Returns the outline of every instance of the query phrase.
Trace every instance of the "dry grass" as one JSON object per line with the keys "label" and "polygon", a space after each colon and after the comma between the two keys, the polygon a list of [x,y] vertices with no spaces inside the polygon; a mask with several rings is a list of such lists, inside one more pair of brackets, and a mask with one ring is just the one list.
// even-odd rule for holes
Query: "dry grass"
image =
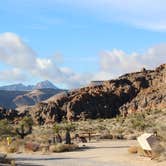
{"label": "dry grass", "polygon": [[78,149],[78,146],[74,144],[57,144],[55,145],[51,145],[50,148],[51,153],[52,152],[57,152],[55,153],[62,152],[66,152],[73,151]]}
{"label": "dry grass", "polygon": [[7,153],[15,153],[19,152],[22,146],[22,145],[21,141],[17,140],[13,141],[10,145],[7,145],[6,141],[4,139],[2,142],[1,140],[0,147],[0,152]]}
{"label": "dry grass", "polygon": [[[161,159],[166,159],[166,115],[166,110],[155,110],[151,111],[141,112],[137,114],[129,115],[125,120],[123,117],[119,116],[115,118],[111,119],[101,119],[81,121],[73,122],[76,127],[74,131],[71,132],[71,137],[74,138],[74,135],[77,134],[84,136],[88,139],[88,133],[90,132],[93,140],[96,139],[135,139],[143,133],[146,132],[150,132],[157,131],[160,144],[154,148],[154,155]],[[55,133],[52,126],[34,126],[32,134],[28,135],[22,142],[22,140],[16,141],[9,146],[8,147],[4,140],[0,141],[0,152],[9,152],[11,153],[16,152],[20,152],[18,151],[24,152],[24,144],[29,141],[29,144],[26,144],[26,150],[31,151],[44,150],[42,151],[61,152],[77,150],[78,146],[73,144],[74,145],[58,144],[52,145],[48,149],[48,140],[53,138],[55,135]],[[139,147],[131,147],[129,150],[130,153],[137,153],[143,156],[144,154],[143,150]],[[65,135],[64,131],[59,131],[62,137],[63,142],[64,141]],[[62,128],[66,123],[61,123]],[[44,148],[42,148],[42,143],[43,145]],[[72,139],[73,143],[75,141]]]}
{"label": "dry grass", "polygon": [[40,149],[40,145],[36,143],[29,142],[25,143],[25,146],[24,147],[26,152],[36,152]]}

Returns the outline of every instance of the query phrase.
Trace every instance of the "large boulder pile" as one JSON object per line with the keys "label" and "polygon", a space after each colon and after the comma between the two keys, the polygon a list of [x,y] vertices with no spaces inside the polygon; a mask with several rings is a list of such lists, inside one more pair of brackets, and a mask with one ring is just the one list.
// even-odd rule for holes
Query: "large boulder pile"
{"label": "large boulder pile", "polygon": [[127,74],[124,75],[115,80],[105,81],[100,85],[92,85],[82,88],[78,89],[68,92],[62,93],[53,97],[46,101],[38,104],[34,106],[27,109],[37,124],[46,124],[51,123],[58,122],[64,119],[64,118],[71,121],[73,120],[84,119],[91,118],[89,119],[102,118],[110,118],[114,117],[120,113],[126,115],[133,112],[139,111],[143,111],[147,109],[160,109],[166,106],[166,64],[160,66],[154,70],[149,70],[143,69],[139,72]]}
{"label": "large boulder pile", "polygon": [[[143,111],[155,109],[162,109],[166,107],[166,64],[164,64],[160,66],[153,71],[148,71],[144,70],[144,72],[138,73],[136,75],[141,75],[146,79],[148,84],[147,88],[138,91],[140,92],[130,101],[125,104],[119,109],[121,113],[128,112],[126,113],[131,113],[141,111]],[[121,77],[128,77],[129,80],[132,80],[134,75],[135,78],[135,75],[136,74],[129,74]]]}
{"label": "large boulder pile", "polygon": [[10,109],[8,110],[2,107],[0,107],[0,120],[4,119],[11,120],[11,121],[18,117],[18,113],[19,115],[18,111]]}

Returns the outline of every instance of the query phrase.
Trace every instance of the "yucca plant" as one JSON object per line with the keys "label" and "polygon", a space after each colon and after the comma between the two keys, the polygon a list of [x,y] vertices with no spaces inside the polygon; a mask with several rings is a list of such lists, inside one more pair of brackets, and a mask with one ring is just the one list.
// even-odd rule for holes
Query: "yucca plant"
{"label": "yucca plant", "polygon": [[28,117],[24,117],[20,122],[18,125],[18,127],[16,129],[16,133],[19,135],[21,139],[22,139],[26,138],[24,137],[32,133],[33,119],[32,121],[31,117],[27,116]]}

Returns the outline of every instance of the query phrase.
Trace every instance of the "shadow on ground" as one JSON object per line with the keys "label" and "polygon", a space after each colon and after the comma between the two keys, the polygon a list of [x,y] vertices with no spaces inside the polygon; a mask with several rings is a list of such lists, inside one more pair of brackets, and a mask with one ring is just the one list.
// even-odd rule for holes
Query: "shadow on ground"
{"label": "shadow on ground", "polygon": [[87,146],[83,146],[81,147],[76,151],[82,151],[92,149],[119,149],[124,148],[128,148],[131,146],[115,146],[101,147]]}

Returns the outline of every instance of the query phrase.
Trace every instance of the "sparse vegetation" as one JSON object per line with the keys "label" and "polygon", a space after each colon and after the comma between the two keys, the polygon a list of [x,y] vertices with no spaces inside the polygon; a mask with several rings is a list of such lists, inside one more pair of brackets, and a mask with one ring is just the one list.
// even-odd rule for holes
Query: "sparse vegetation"
{"label": "sparse vegetation", "polygon": [[74,144],[57,144],[50,146],[50,151],[53,152],[66,152],[73,151],[77,149],[78,149],[78,145]]}
{"label": "sparse vegetation", "polygon": [[[27,117],[21,120],[17,126],[12,126],[8,121],[4,120],[0,120],[0,129],[2,140],[0,144],[0,151],[9,153],[18,152],[31,151],[29,152],[43,151],[43,147],[45,152],[63,152],[72,151],[78,149],[77,145],[71,143],[75,143],[73,138],[76,133],[83,137],[90,140],[107,139],[135,139],[144,132],[150,132],[157,131],[157,137],[161,142],[155,146],[153,150],[153,157],[162,160],[166,159],[166,132],[165,119],[164,111],[156,110],[150,111],[150,110],[146,112],[141,112],[130,115],[126,118],[119,116],[115,118],[111,119],[102,119],[79,121],[73,122],[71,123],[64,121],[61,123],[57,123],[52,126],[34,126],[31,118]],[[133,146],[128,149],[129,153],[136,153],[142,156],[146,155],[145,154],[141,147]],[[21,139],[17,139],[13,140],[11,144],[7,146],[6,136],[16,136],[14,128],[16,129],[17,133]],[[52,140],[55,136],[55,142]],[[34,127],[32,131],[32,126]]]}
{"label": "sparse vegetation", "polygon": [[5,120],[0,120],[0,135],[1,137],[6,136],[12,136],[16,133],[13,132],[13,127],[9,122],[8,120],[4,119]]}
{"label": "sparse vegetation", "polygon": [[24,139],[24,137],[32,133],[32,128],[33,122],[31,118],[32,117],[24,117],[20,122],[17,128],[16,129],[16,133],[21,137],[19,138]]}
{"label": "sparse vegetation", "polygon": [[66,130],[65,139],[65,143],[67,144],[71,144],[71,137],[70,132],[75,130],[76,127],[75,126],[73,123],[65,123],[64,128]]}

